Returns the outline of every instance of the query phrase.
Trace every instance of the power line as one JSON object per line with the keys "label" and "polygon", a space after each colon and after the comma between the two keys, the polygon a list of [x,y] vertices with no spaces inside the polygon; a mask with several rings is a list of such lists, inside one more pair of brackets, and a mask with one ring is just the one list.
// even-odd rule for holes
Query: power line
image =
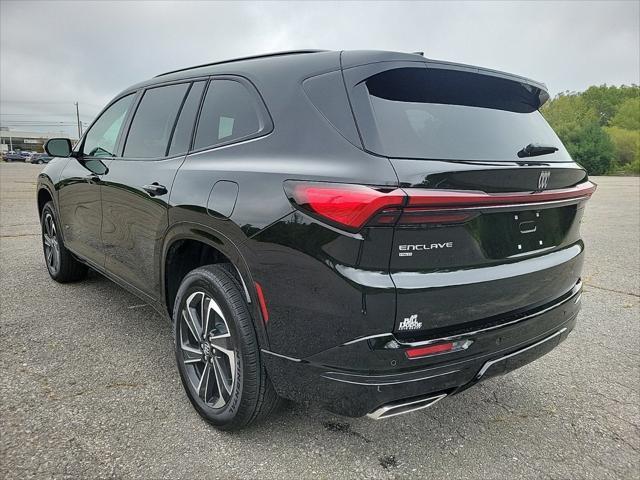
{"label": "power line", "polygon": [[[60,113],[60,114],[56,113],[50,114],[39,114],[19,113],[0,113],[0,116],[14,116],[37,117],[75,117],[75,115],[71,114]],[[80,117],[91,117],[91,115],[81,114]]]}
{"label": "power line", "polygon": [[[68,105],[72,105],[76,102],[70,101],[46,101],[32,100],[34,101],[28,100],[0,100],[0,104],[27,104],[31,105],[36,104],[47,104]],[[103,109],[103,106],[82,102],[84,106],[85,105],[96,107],[99,109]]]}
{"label": "power line", "polygon": [[[77,127],[78,123],[28,123],[18,124],[8,123],[4,123],[0,125],[0,126],[7,127],[23,128],[28,127]],[[89,124],[84,122],[83,127],[85,127]]]}

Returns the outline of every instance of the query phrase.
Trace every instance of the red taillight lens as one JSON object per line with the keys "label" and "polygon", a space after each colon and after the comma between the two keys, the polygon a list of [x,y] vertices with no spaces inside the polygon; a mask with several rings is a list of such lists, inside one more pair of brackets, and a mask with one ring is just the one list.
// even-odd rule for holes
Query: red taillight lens
{"label": "red taillight lens", "polygon": [[498,193],[487,193],[480,191],[457,191],[412,189],[409,194],[408,205],[441,209],[477,207],[482,206],[494,206],[535,203],[588,198],[595,192],[596,185],[588,181],[573,187],[562,189],[534,192]]}
{"label": "red taillight lens", "polygon": [[443,343],[419,347],[410,348],[405,351],[407,357],[411,359],[425,356],[448,352],[453,350],[454,346],[454,342],[446,342],[448,343]]}
{"label": "red taillight lens", "polygon": [[472,340],[468,339],[466,340],[462,340],[451,342],[446,342],[421,346],[412,347],[405,349],[405,354],[408,359],[415,359],[433,355],[457,352],[467,349],[473,342]]}
{"label": "red taillight lens", "polygon": [[358,231],[366,224],[380,226],[442,224],[455,224],[467,222],[478,215],[477,208],[532,204],[566,200],[580,200],[589,198],[597,188],[592,182],[588,181],[573,187],[562,189],[534,192],[498,193],[487,193],[480,191],[462,191],[414,188],[385,190],[362,185],[331,183],[287,181],[285,185],[285,191],[290,200],[299,208],[349,231]]}
{"label": "red taillight lens", "polygon": [[466,222],[479,214],[472,212],[445,212],[422,209],[415,209],[405,208],[398,221],[397,225],[409,225],[442,224],[453,224]]}
{"label": "red taillight lens", "polygon": [[366,186],[360,185],[326,183],[308,183],[286,182],[285,189],[290,199],[299,207],[321,217],[346,229],[356,231],[363,227],[375,213],[383,209],[395,206],[399,207],[404,203],[406,195],[402,190],[398,189],[386,192]]}

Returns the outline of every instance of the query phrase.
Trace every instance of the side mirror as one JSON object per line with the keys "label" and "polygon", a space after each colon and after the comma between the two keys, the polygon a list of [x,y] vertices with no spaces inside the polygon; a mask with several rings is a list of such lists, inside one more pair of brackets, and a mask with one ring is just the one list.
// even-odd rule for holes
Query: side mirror
{"label": "side mirror", "polygon": [[72,150],[72,146],[71,141],[67,138],[52,138],[47,141],[44,146],[46,152],[50,155],[54,157],[70,157]]}

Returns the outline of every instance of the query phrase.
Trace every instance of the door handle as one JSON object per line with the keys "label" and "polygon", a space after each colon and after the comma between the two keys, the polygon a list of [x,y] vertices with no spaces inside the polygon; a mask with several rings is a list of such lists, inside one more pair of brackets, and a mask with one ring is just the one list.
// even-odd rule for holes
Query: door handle
{"label": "door handle", "polygon": [[165,195],[168,191],[166,187],[157,183],[158,182],[153,182],[152,184],[143,186],[142,188],[152,197],[158,196]]}

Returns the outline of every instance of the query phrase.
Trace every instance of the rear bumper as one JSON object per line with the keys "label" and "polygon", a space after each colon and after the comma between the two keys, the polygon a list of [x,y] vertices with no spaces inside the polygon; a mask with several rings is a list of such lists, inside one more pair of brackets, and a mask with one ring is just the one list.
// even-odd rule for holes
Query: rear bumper
{"label": "rear bumper", "polygon": [[509,323],[459,335],[471,341],[469,349],[415,360],[408,360],[403,349],[382,349],[378,346],[394,338],[391,334],[353,341],[305,359],[296,359],[265,351],[263,357],[274,386],[280,395],[297,401],[316,401],[333,412],[348,416],[361,416],[377,412],[379,408],[394,402],[431,395],[455,394],[487,378],[506,373],[530,362],[549,352],[565,339],[574,327],[580,306],[581,288],[580,283],[556,301]]}

